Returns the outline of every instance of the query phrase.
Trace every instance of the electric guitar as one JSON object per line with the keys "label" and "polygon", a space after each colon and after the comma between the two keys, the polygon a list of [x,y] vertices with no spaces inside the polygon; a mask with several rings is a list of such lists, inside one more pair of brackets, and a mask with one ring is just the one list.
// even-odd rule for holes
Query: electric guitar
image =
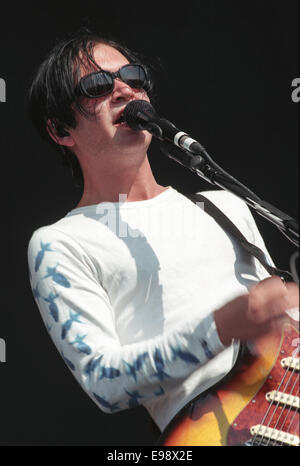
{"label": "electric guitar", "polygon": [[163,446],[235,446],[240,445],[249,446],[253,445],[274,446],[300,446],[299,428],[299,332],[296,327],[287,324],[281,335],[268,335],[251,344],[242,345],[237,362],[232,370],[222,381],[187,404],[171,422],[162,435],[159,442]]}

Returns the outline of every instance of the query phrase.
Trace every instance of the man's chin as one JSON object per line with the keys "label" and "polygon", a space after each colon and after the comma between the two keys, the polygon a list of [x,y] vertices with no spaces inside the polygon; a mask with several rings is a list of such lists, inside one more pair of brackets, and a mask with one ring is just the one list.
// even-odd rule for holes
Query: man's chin
{"label": "man's chin", "polygon": [[113,139],[115,143],[128,144],[134,147],[139,146],[144,147],[147,149],[150,144],[152,139],[152,135],[146,131],[137,131],[132,129],[126,124],[120,124],[117,128]]}

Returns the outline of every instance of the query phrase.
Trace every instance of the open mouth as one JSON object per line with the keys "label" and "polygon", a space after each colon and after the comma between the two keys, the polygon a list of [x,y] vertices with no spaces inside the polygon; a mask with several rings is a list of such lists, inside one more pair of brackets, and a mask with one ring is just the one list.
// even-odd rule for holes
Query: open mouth
{"label": "open mouth", "polygon": [[120,116],[114,123],[115,126],[126,126],[124,125],[128,126],[124,119],[123,114],[120,115]]}

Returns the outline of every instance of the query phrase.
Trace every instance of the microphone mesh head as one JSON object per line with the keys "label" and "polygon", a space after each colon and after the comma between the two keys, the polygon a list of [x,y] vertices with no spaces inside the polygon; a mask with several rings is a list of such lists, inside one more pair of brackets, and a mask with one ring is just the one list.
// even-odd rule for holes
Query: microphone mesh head
{"label": "microphone mesh head", "polygon": [[155,110],[150,103],[144,100],[134,100],[129,102],[124,110],[123,117],[126,122],[128,126],[135,130],[142,130],[146,129],[148,123],[153,122],[157,120],[157,115]]}

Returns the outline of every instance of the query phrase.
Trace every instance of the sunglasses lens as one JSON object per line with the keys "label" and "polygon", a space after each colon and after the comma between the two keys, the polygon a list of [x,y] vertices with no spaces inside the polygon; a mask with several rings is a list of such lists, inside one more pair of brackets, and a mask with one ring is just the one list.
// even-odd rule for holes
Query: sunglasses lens
{"label": "sunglasses lens", "polygon": [[142,66],[136,65],[129,65],[120,69],[120,76],[122,80],[123,81],[131,87],[134,88],[144,88],[147,78],[144,70]]}
{"label": "sunglasses lens", "polygon": [[111,76],[107,73],[103,72],[95,73],[88,76],[82,81],[82,86],[84,90],[84,94],[90,97],[94,98],[102,96],[108,94],[112,90],[113,86],[113,80]]}
{"label": "sunglasses lens", "polygon": [[148,90],[148,79],[144,68],[140,65],[132,64],[126,65],[120,69],[118,73],[111,73],[103,71],[93,73],[82,78],[80,82],[79,92],[84,95],[90,98],[97,98],[108,94],[114,89],[114,77],[117,76],[124,82],[133,88]]}

